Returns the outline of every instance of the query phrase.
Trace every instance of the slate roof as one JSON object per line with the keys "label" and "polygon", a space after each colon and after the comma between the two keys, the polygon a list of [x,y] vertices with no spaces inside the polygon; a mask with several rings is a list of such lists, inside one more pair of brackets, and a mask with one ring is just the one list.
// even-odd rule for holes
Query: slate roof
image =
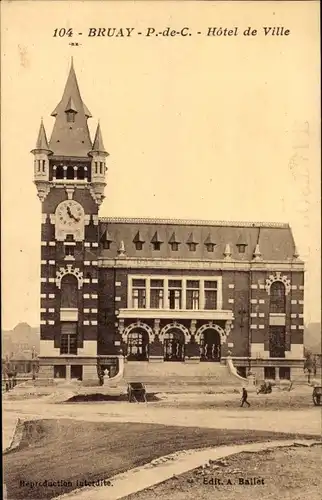
{"label": "slate roof", "polygon": [[49,151],[49,147],[45,129],[44,127],[43,120],[41,120],[41,122],[40,126],[35,150],[38,150]]}
{"label": "slate roof", "polygon": [[[72,62],[66,85],[64,90],[62,99],[51,115],[55,117],[55,122],[49,144],[49,149],[57,156],[87,157],[92,148],[92,144],[87,123],[87,119],[92,116],[82,100],[73,64]],[[67,122],[66,111],[75,112],[75,122]]]}
{"label": "slate roof", "polygon": [[[263,260],[282,261],[293,259],[296,252],[292,232],[288,224],[276,223],[244,223],[216,221],[194,221],[158,219],[104,218],[100,218],[100,234],[104,234],[107,229],[112,242],[109,250],[101,250],[101,257],[108,258],[116,257],[121,240],[124,244],[126,257],[150,258],[202,259],[207,260],[223,260],[227,245],[229,245],[232,260],[248,261],[253,259],[257,243]],[[136,250],[135,242],[138,233],[144,242],[142,250]],[[189,250],[189,242],[193,239],[197,244],[195,252]],[[175,240],[179,245],[178,251],[173,251],[170,243]],[[152,244],[157,241],[162,242],[160,250],[154,250]],[[238,247],[241,242],[246,245],[245,253],[240,253]],[[213,252],[207,251],[207,245],[211,241],[215,246]]]}

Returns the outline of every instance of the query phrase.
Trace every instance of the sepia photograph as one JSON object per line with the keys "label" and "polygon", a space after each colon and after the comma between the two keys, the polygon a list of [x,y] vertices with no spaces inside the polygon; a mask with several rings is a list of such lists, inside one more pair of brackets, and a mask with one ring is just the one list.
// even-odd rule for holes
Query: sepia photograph
{"label": "sepia photograph", "polygon": [[1,165],[2,407],[3,499],[8,500],[234,500],[321,499],[322,401],[321,310],[320,5],[318,1],[114,1],[4,0],[1,4]]}

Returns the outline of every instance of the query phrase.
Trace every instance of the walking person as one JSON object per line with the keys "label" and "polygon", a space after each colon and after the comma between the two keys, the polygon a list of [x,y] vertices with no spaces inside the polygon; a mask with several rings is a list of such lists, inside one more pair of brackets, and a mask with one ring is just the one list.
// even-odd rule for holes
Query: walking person
{"label": "walking person", "polygon": [[242,393],[241,405],[239,406],[243,407],[245,402],[250,408],[250,403],[247,401],[248,395],[247,391],[243,386]]}

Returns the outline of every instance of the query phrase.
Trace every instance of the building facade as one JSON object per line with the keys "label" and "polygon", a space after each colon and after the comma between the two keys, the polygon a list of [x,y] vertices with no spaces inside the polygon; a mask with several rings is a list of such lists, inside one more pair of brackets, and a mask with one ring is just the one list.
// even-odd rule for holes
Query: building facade
{"label": "building facade", "polygon": [[41,247],[41,313],[40,376],[54,378],[97,379],[97,364],[117,372],[117,361],[122,354],[127,362],[156,363],[175,363],[179,364],[222,363],[229,354],[242,376],[250,370],[260,378],[293,378],[303,371],[303,346],[304,266],[298,255],[289,224],[276,223],[248,223],[99,217],[98,212],[105,193],[108,154],[105,149],[99,124],[92,143],[87,122],[91,115],[81,97],[74,69],[72,64],[61,101],[51,115],[56,119],[49,143],[42,122],[34,153],[34,178],[42,208]]}

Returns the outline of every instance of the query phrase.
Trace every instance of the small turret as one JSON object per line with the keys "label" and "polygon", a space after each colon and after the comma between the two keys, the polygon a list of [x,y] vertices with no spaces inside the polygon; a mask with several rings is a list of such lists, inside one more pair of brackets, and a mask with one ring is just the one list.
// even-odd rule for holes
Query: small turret
{"label": "small turret", "polygon": [[49,148],[48,142],[43,122],[41,119],[41,122],[37,140],[35,149],[30,152],[35,156],[34,165],[34,182],[37,188],[39,198],[42,202],[48,191],[49,173],[49,157],[52,153]]}
{"label": "small turret", "polygon": [[106,158],[108,154],[105,149],[103,142],[100,126],[99,122],[98,124],[92,149],[88,155],[92,157],[91,170],[91,182],[95,197],[98,204],[101,204],[104,198],[104,190],[106,185],[105,176],[107,170],[106,163]]}

